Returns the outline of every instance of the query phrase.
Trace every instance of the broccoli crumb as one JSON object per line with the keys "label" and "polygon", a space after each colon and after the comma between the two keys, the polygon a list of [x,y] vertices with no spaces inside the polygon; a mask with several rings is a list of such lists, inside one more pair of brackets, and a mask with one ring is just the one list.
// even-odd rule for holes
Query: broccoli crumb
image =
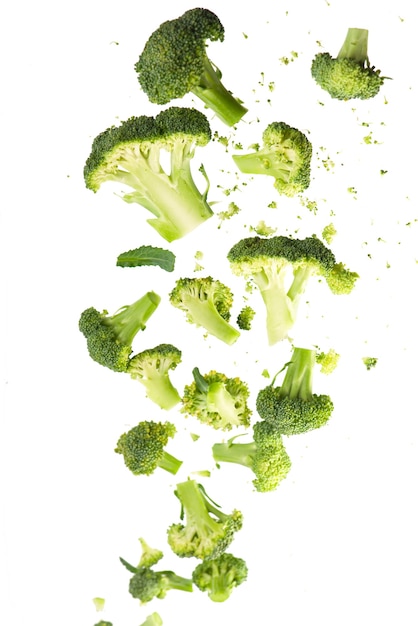
{"label": "broccoli crumb", "polygon": [[254,227],[250,226],[250,231],[256,232],[259,236],[263,236],[267,237],[273,234],[277,231],[277,228],[270,227],[266,224],[264,220],[260,220],[256,226]]}
{"label": "broccoli crumb", "polygon": [[373,368],[377,365],[378,359],[374,357],[363,357],[362,361],[366,367],[367,370],[371,370]]}
{"label": "broccoli crumb", "polygon": [[329,244],[331,244],[337,232],[334,225],[331,223],[324,227],[324,228],[322,232],[322,238]]}

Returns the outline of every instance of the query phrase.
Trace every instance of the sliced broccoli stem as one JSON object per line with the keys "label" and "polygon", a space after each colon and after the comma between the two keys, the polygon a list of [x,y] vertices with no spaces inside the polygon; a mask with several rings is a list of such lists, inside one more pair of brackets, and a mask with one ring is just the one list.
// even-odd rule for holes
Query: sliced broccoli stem
{"label": "sliced broccoli stem", "polygon": [[358,63],[364,68],[365,62],[369,68],[368,51],[368,29],[349,28],[344,42],[337,56],[338,59],[347,59],[352,60]]}
{"label": "sliced broccoli stem", "polygon": [[295,311],[293,303],[286,293],[284,282],[284,273],[279,271],[276,275],[263,272],[253,275],[254,281],[258,287],[265,305],[267,334],[269,345],[273,345],[278,342],[286,338],[290,329],[293,325],[295,320]]}
{"label": "sliced broccoli stem", "polygon": [[[251,174],[255,174],[270,175],[275,177],[277,176],[277,172],[270,156],[264,149],[246,154],[239,154],[233,155],[233,159],[242,173]],[[290,172],[290,167],[286,170]]]}
{"label": "sliced broccoli stem", "polygon": [[312,387],[313,371],[316,360],[316,354],[314,350],[299,348],[294,348],[292,358],[287,367],[285,376],[279,391],[279,397],[292,399],[299,398],[305,401],[309,400],[312,396]]}
{"label": "sliced broccoli stem", "polygon": [[208,410],[219,414],[225,424],[227,424],[239,426],[241,422],[236,410],[236,402],[233,396],[227,390],[224,383],[220,382],[209,384],[209,388],[207,394],[207,402]]}
{"label": "sliced broccoli stem", "polygon": [[223,443],[215,443],[212,448],[213,457],[216,462],[228,462],[238,464],[252,469],[254,456],[256,451],[256,445],[254,441],[247,443],[235,443],[231,440]]}
{"label": "sliced broccoli stem", "polygon": [[151,372],[150,377],[144,378],[138,378],[145,388],[147,393],[147,397],[163,409],[169,410],[178,404],[182,400],[177,390],[172,383],[167,372],[163,375],[156,372],[153,377]]}
{"label": "sliced broccoli stem", "polygon": [[104,318],[103,322],[111,326],[120,343],[130,346],[139,330],[144,330],[147,321],[155,311],[160,302],[161,298],[154,292],[147,292],[145,295],[134,303],[121,308],[112,316],[108,318]]}
{"label": "sliced broccoli stem", "polygon": [[240,335],[239,331],[233,327],[221,316],[212,300],[199,300],[192,296],[191,298],[184,297],[188,309],[190,318],[193,320],[193,323],[206,329],[208,333],[223,341],[229,345],[233,345]]}
{"label": "sliced broccoli stem", "polygon": [[167,584],[167,589],[178,590],[192,592],[193,590],[193,586],[192,579],[188,579],[180,576],[171,571],[160,571],[159,573],[165,580]]}
{"label": "sliced broccoli stem", "polygon": [[313,269],[311,265],[303,265],[294,269],[293,276],[293,280],[291,285],[287,293],[287,295],[293,303],[293,308],[295,318],[296,316],[296,309],[299,303],[300,297],[304,292],[311,276],[312,276]]}
{"label": "sliced broccoli stem", "polygon": [[198,484],[193,479],[178,483],[176,493],[182,504],[186,517],[187,526],[197,529],[198,534],[202,536],[208,536],[213,532],[218,534],[219,530],[218,522],[209,515],[208,508],[208,503],[204,497]]}
{"label": "sliced broccoli stem", "polygon": [[167,452],[163,450],[163,453],[159,460],[158,465],[160,468],[165,470],[174,475],[177,473],[183,462],[179,460]]}
{"label": "sliced broccoli stem", "polygon": [[238,122],[248,110],[226,89],[221,81],[219,71],[216,70],[205,54],[204,65],[204,70],[199,83],[190,90],[198,97],[228,126],[232,126]]}

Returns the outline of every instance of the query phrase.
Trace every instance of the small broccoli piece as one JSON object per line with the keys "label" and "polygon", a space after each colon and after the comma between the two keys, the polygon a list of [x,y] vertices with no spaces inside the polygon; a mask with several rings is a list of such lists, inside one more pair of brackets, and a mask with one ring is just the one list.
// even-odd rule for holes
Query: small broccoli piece
{"label": "small broccoli piece", "polygon": [[139,424],[120,436],[115,449],[115,452],[123,455],[125,464],[134,475],[150,475],[159,467],[167,471],[172,474],[176,474],[180,467],[182,462],[171,455],[164,449],[168,442],[169,438],[174,437],[176,430],[175,426],[168,422],[141,421]]}
{"label": "small broccoli piece", "polygon": [[340,263],[336,263],[334,254],[316,236],[303,239],[294,239],[284,236],[276,236],[264,239],[257,236],[243,239],[233,246],[227,255],[233,273],[253,282],[259,289],[265,305],[268,340],[271,345],[286,338],[296,319],[299,302],[311,277],[316,275],[324,277],[333,294],[348,294],[353,288],[358,275],[349,271]]}
{"label": "small broccoli piece", "polygon": [[280,432],[285,435],[291,435],[303,433],[324,426],[331,416],[334,407],[331,398],[327,395],[317,395],[312,392],[313,373],[316,360],[315,350],[294,347],[291,362],[286,364],[286,372],[281,386],[274,386],[276,376],[270,385],[258,393],[256,401],[256,408],[261,418],[277,425]]}
{"label": "small broccoli piece", "polygon": [[112,623],[108,621],[104,621],[102,620],[100,621],[93,626],[113,626],[113,623]]}
{"label": "small broccoli piece", "polygon": [[138,539],[140,541],[142,551],[138,567],[151,567],[160,561],[163,557],[163,553],[160,549],[152,548],[142,537]]}
{"label": "small broccoli piece", "polygon": [[190,92],[196,96],[226,124],[233,127],[248,110],[225,87],[221,81],[221,72],[212,63],[206,54],[207,41],[224,41],[224,28],[219,19],[213,12],[203,8],[195,8],[185,12],[181,17],[162,23],[150,36],[135,66],[141,88],[147,95],[151,102],[162,105],[172,100],[181,98]]}
{"label": "small broccoli piece", "polygon": [[141,626],[162,626],[163,622],[162,618],[161,617],[157,612],[154,612],[148,616]]}
{"label": "small broccoli piece", "polygon": [[[135,599],[139,599],[141,604],[145,604],[156,598],[163,599],[169,590],[178,590],[192,592],[193,588],[192,579],[182,577],[169,570],[161,571],[155,571],[151,568],[147,567],[138,567],[129,582],[129,592]],[[124,565],[127,564],[121,559]]]}
{"label": "small broccoli piece", "polygon": [[238,464],[251,469],[255,476],[253,484],[257,492],[269,492],[275,490],[288,473],[291,467],[291,462],[283,443],[280,430],[277,424],[272,421],[257,421],[253,427],[253,441],[246,443],[235,443],[235,437],[226,442],[214,444],[212,450],[214,460],[218,463],[226,462]]}
{"label": "small broccoli piece", "polygon": [[370,99],[377,95],[386,78],[380,75],[380,71],[371,66],[368,57],[368,29],[349,28],[344,42],[336,58],[332,57],[328,52],[318,54],[314,57],[311,67],[311,74],[318,85],[324,90],[328,92],[331,98],[345,101],[351,99]]}
{"label": "small broccoli piece", "polygon": [[378,359],[374,357],[364,357],[362,360],[368,371],[369,370],[370,370],[376,366],[378,362]]}
{"label": "small broccoli piece", "polygon": [[292,197],[308,188],[310,183],[310,167],[312,155],[312,146],[306,135],[299,130],[291,127],[283,122],[273,122],[267,126],[262,135],[263,147],[257,151],[246,154],[234,154],[232,158],[242,173],[255,175],[260,174],[269,175],[275,178],[274,186],[281,195]]}
{"label": "small broccoli piece", "polygon": [[229,553],[224,553],[215,559],[205,560],[197,565],[192,574],[193,583],[203,592],[207,592],[210,599],[215,602],[224,602],[229,598],[234,588],[246,581],[248,573],[248,568],[244,560]]}
{"label": "small broccoli piece", "polygon": [[251,325],[255,315],[255,312],[253,308],[249,306],[244,306],[238,315],[237,319],[237,323],[238,327],[242,330],[251,330]]}
{"label": "small broccoli piece", "polygon": [[210,277],[180,278],[169,296],[171,304],[186,313],[186,318],[188,322],[204,329],[210,334],[231,346],[241,334],[229,323],[233,297],[231,290],[221,282]]}
{"label": "small broccoli piece", "polygon": [[316,361],[321,367],[320,369],[321,373],[326,374],[326,375],[330,374],[334,371],[338,364],[340,356],[334,349],[330,349],[327,353],[323,352],[316,353]]}
{"label": "small broccoli piece", "polygon": [[181,519],[185,516],[185,524],[181,523],[172,524],[168,530],[168,542],[174,553],[181,557],[195,557],[202,560],[216,558],[225,551],[233,540],[235,532],[242,528],[242,513],[235,509],[229,514],[223,513],[209,498],[201,486],[195,481],[190,479],[177,485],[175,493],[181,503],[182,510]]}
{"label": "small broccoli piece", "polygon": [[181,350],[170,344],[160,344],[153,348],[145,350],[131,358],[128,364],[127,371],[133,379],[137,380],[145,387],[147,396],[151,400],[161,408],[167,410],[171,409],[181,401],[180,395],[172,384],[170,377],[170,370],[174,370],[181,361]]}
{"label": "small broccoli piece", "polygon": [[92,307],[82,312],[79,321],[79,329],[87,340],[87,347],[91,358],[98,363],[116,372],[126,372],[132,350],[132,344],[135,337],[138,332],[145,329],[147,321],[155,311],[160,302],[160,296],[153,292],[149,292],[132,304],[121,308],[111,317],[106,310],[101,313]]}
{"label": "small broccoli piece", "polygon": [[248,386],[238,378],[228,378],[225,374],[212,370],[203,376],[197,367],[193,370],[194,381],[189,385],[185,387],[181,412],[195,417],[201,422],[210,426],[215,429],[220,429],[226,431],[238,426],[249,427],[251,412],[247,403],[249,396]]}
{"label": "small broccoli piece", "polygon": [[[146,221],[165,239],[170,242],[183,237],[212,216],[213,212],[207,201],[208,188],[203,193],[197,188],[192,175],[191,164],[196,148],[205,146],[211,140],[211,131],[207,117],[195,109],[172,107],[160,112],[155,118],[146,116],[132,117],[117,127],[108,128],[94,139],[91,152],[84,167],[84,176],[87,189],[97,192],[103,183],[110,181],[123,184],[132,189],[132,193],[125,193],[121,198],[129,203],[137,203],[151,212],[154,216]],[[169,172],[160,164],[164,153],[168,153],[170,160]],[[200,170],[205,178],[208,187],[208,179],[202,165]]]}

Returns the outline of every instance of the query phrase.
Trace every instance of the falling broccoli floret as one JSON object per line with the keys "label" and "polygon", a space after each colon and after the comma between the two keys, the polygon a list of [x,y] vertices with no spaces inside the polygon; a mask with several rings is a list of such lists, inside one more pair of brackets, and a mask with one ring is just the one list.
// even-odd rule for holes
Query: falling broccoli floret
{"label": "falling broccoli floret", "polygon": [[176,474],[180,467],[182,462],[164,450],[170,438],[174,437],[176,430],[175,426],[168,422],[141,421],[139,424],[120,436],[115,449],[115,452],[123,455],[125,464],[134,475],[150,475],[159,467],[167,471],[172,474]]}
{"label": "falling broccoli floret", "polygon": [[259,392],[256,401],[256,407],[261,419],[274,423],[282,434],[287,435],[299,434],[324,426],[331,416],[334,406],[330,397],[324,394],[318,395],[313,393],[312,388],[313,375],[316,358],[315,350],[294,347],[290,362],[286,364],[286,372],[281,386],[275,386],[275,377],[270,385]]}
{"label": "falling broccoli floret", "polygon": [[88,351],[92,359],[98,363],[116,372],[126,372],[132,350],[132,344],[135,337],[140,330],[144,330],[147,321],[155,311],[160,302],[160,296],[153,292],[149,292],[132,304],[120,308],[115,314],[110,316],[107,311],[100,312],[92,307],[82,312],[79,321],[79,329],[86,338]]}
{"label": "falling broccoli floret", "polygon": [[185,12],[181,17],[162,23],[149,37],[135,67],[141,87],[151,102],[162,105],[174,99],[179,99],[191,92],[196,96],[226,124],[233,127],[248,110],[225,87],[221,81],[221,71],[212,64],[207,55],[207,41],[224,41],[224,28],[217,16],[209,10],[202,8],[195,8]]}
{"label": "falling broccoli floret", "polygon": [[316,361],[320,366],[320,372],[327,375],[330,374],[334,371],[338,364],[340,356],[334,349],[330,349],[327,353],[323,352],[316,353]]}
{"label": "falling broccoli floret", "polygon": [[334,59],[328,52],[317,54],[313,60],[311,68],[312,77],[321,88],[329,93],[331,98],[345,101],[351,99],[368,99],[376,96],[387,77],[382,77],[379,70],[370,65],[368,54],[368,29],[349,28],[344,43],[338,54]]}
{"label": "falling broccoli floret", "polygon": [[175,492],[180,501],[182,509],[181,519],[185,518],[185,522],[172,524],[168,530],[168,542],[174,553],[181,557],[194,557],[202,560],[216,558],[226,550],[231,543],[235,534],[242,526],[242,513],[235,509],[229,514],[221,512],[218,506],[210,500],[202,486],[190,479],[177,485]]}
{"label": "falling broccoli floret", "polygon": [[113,626],[113,623],[112,623],[108,621],[104,621],[102,620],[100,621],[93,626]]}
{"label": "falling broccoli floret", "polygon": [[364,357],[362,360],[367,369],[367,370],[371,370],[373,368],[377,365],[378,359],[374,357]]}
{"label": "falling broccoli floret", "polygon": [[251,325],[255,315],[255,311],[252,307],[247,305],[243,307],[243,308],[240,312],[237,317],[237,323],[238,327],[242,330],[251,330]]}
{"label": "falling broccoli floret", "polygon": [[147,617],[145,621],[140,625],[143,626],[162,626],[163,622],[162,618],[161,617],[157,612],[154,612],[148,616]]}
{"label": "falling broccoli floret", "polygon": [[324,228],[322,232],[322,237],[327,244],[331,244],[331,243],[337,233],[335,226],[331,223],[324,227]]}
{"label": "falling broccoli floret", "polygon": [[239,426],[249,427],[251,411],[248,405],[249,391],[247,385],[237,377],[229,378],[225,374],[212,370],[203,376],[197,367],[193,369],[194,382],[185,387],[181,412],[195,417],[201,422],[214,428],[226,431]]}
{"label": "falling broccoli floret", "polygon": [[138,567],[151,567],[160,561],[163,557],[163,552],[159,549],[153,548],[147,543],[145,539],[141,537],[139,541],[141,545],[141,555]]}
{"label": "falling broccoli floret", "polygon": [[147,396],[151,400],[161,408],[167,410],[171,409],[181,401],[180,395],[172,384],[170,377],[170,371],[175,369],[181,361],[181,350],[170,344],[160,344],[153,348],[145,350],[131,358],[127,367],[127,371],[133,379],[137,380],[145,387]]}
{"label": "falling broccoli floret", "polygon": [[197,565],[192,574],[193,583],[203,592],[207,592],[210,599],[215,602],[224,602],[229,598],[234,588],[246,581],[248,574],[248,568],[244,559],[236,557],[232,554],[228,553],[224,553],[214,559],[206,559]]}

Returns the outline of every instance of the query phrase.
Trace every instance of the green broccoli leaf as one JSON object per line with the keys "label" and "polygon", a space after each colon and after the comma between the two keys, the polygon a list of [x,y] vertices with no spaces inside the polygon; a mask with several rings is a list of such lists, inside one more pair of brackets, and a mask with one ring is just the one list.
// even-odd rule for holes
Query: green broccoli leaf
{"label": "green broccoli leaf", "polygon": [[128,267],[147,266],[151,265],[160,267],[166,271],[171,272],[174,270],[175,260],[175,256],[171,251],[151,246],[143,246],[120,254],[117,259],[116,265],[120,267]]}

